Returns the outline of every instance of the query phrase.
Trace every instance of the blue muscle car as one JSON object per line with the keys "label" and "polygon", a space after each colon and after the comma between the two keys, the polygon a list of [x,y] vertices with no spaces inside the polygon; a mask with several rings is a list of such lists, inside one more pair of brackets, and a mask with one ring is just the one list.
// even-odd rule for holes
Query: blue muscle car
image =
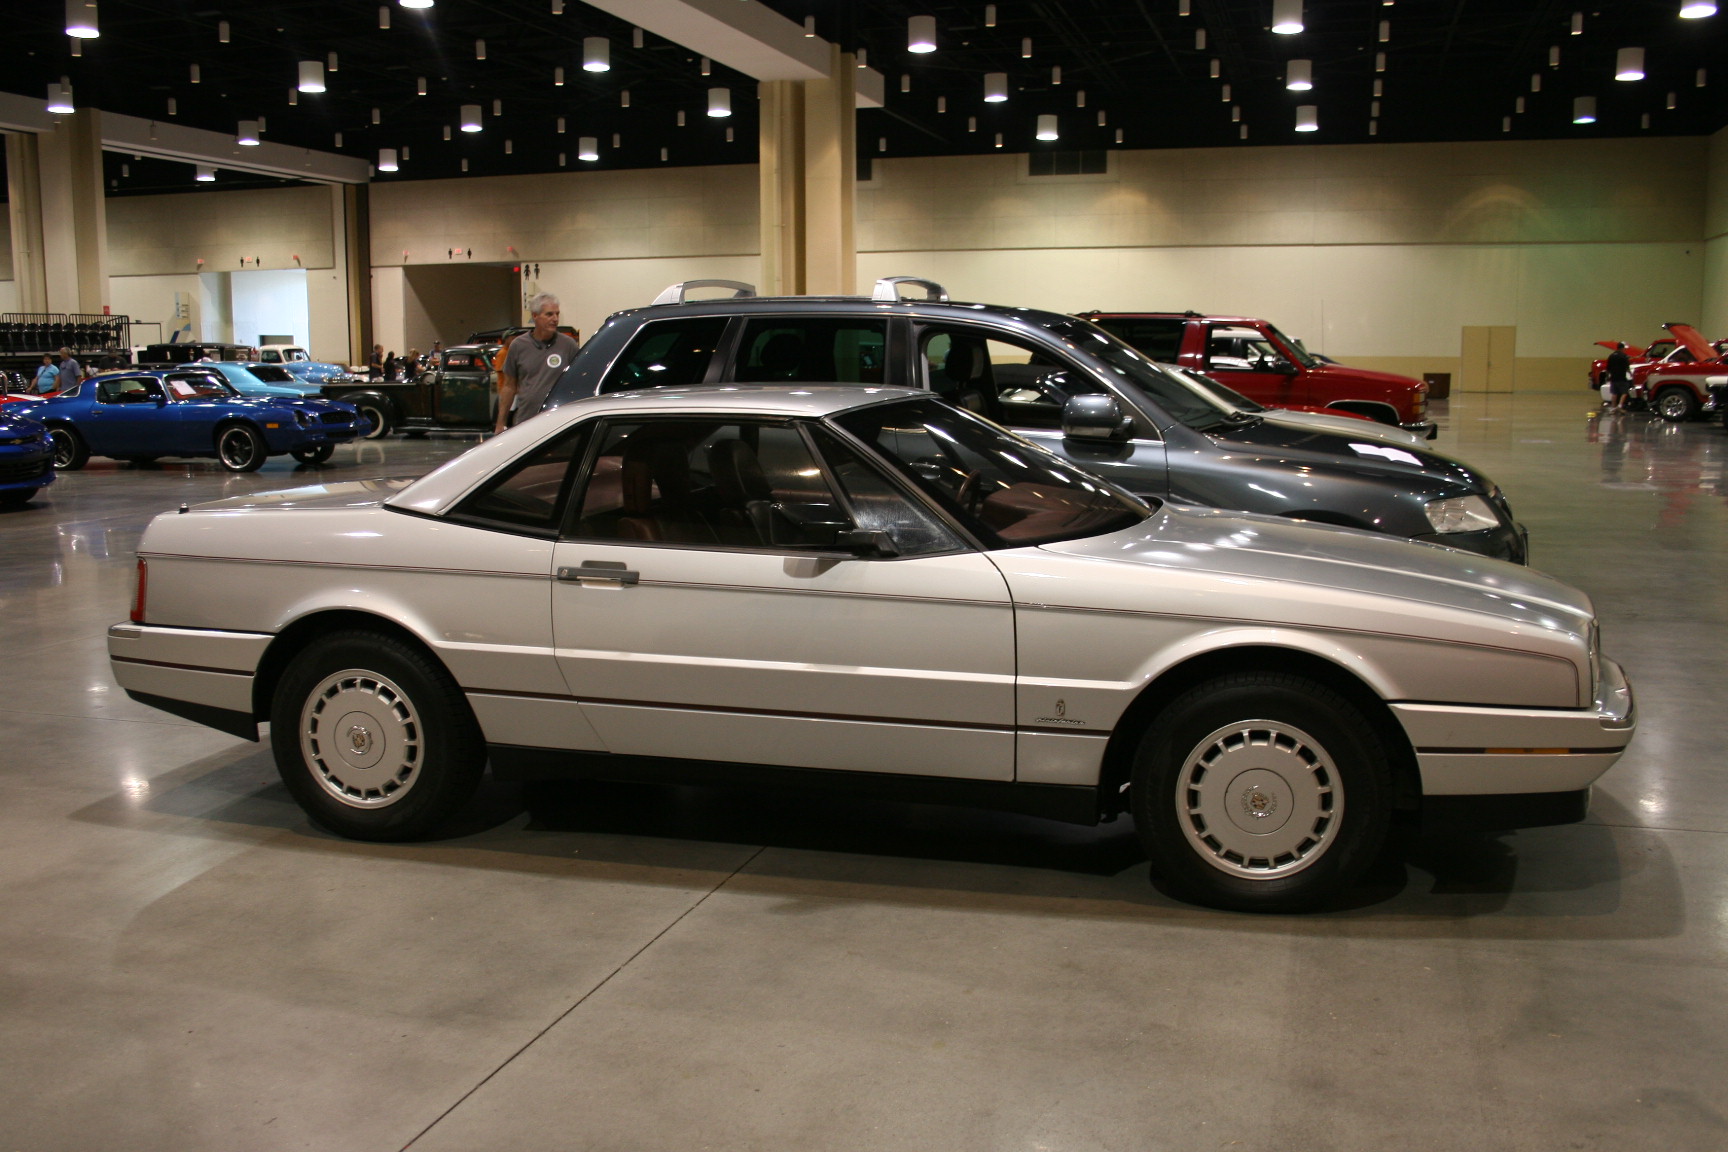
{"label": "blue muscle car", "polygon": [[54,479],[48,430],[41,422],[19,414],[18,406],[0,407],[0,509],[21,507]]}
{"label": "blue muscle car", "polygon": [[350,405],[318,398],[245,397],[204,364],[168,369],[119,370],[87,378],[76,389],[17,408],[47,426],[57,470],[78,470],[94,454],[146,464],[162,457],[215,457],[228,471],[255,471],[269,456],[287,453],[303,464],[327,461],[337,445],[364,435],[371,425]]}

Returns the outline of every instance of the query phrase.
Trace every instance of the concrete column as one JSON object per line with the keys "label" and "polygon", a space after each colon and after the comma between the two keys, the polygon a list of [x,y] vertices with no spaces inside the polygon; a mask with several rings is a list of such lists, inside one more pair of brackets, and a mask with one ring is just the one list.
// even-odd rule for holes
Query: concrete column
{"label": "concrete column", "polygon": [[1719,332],[1728,331],[1728,127],[1710,137],[1706,183],[1704,234],[1704,274],[1702,307],[1698,325],[1708,338],[1714,339]]}
{"label": "concrete column", "polygon": [[58,120],[53,131],[37,135],[46,312],[100,314],[109,300],[106,217],[103,178],[101,111],[85,108]]}
{"label": "concrete column", "polygon": [[46,279],[43,255],[43,237],[39,164],[37,137],[30,133],[5,133],[12,257],[19,312],[48,312]]}
{"label": "concrete column", "polygon": [[828,80],[805,81],[804,152],[805,219],[804,234],[805,293],[819,295],[850,294],[856,291],[856,252],[854,232],[854,200],[856,177],[856,57],[831,45],[832,70]]}
{"label": "concrete column", "polygon": [[850,294],[856,290],[856,256],[854,232],[855,142],[855,57],[832,46],[830,78],[820,80],[763,82],[760,86],[760,198],[761,272],[759,290],[765,294]]}

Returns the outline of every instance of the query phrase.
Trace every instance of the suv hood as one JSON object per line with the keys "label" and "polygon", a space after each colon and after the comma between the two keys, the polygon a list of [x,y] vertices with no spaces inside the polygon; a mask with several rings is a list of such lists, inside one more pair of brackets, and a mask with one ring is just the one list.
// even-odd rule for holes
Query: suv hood
{"label": "suv hood", "polygon": [[1182,570],[1226,579],[1239,586],[1243,580],[1306,584],[1346,595],[1356,593],[1493,616],[1533,630],[1587,635],[1593,607],[1584,593],[1529,568],[1440,545],[1416,542],[1368,531],[1298,523],[1275,517],[1166,504],[1148,520],[1115,534],[1044,545],[1043,550],[1109,562]]}
{"label": "suv hood", "polygon": [[1413,389],[1421,386],[1421,381],[1402,375],[1323,362],[1319,367],[1307,370],[1306,374],[1311,378],[1326,381],[1364,381],[1391,388]]}
{"label": "suv hood", "polygon": [[1463,485],[1481,494],[1493,490],[1492,481],[1465,463],[1418,446],[1390,443],[1375,433],[1375,426],[1363,420],[1363,431],[1336,429],[1330,426],[1278,418],[1276,413],[1267,413],[1270,417],[1239,426],[1221,426],[1202,433],[1227,446],[1247,449],[1260,458],[1299,467],[1332,469],[1342,467],[1357,475],[1368,474],[1406,480],[1417,476],[1454,485]]}

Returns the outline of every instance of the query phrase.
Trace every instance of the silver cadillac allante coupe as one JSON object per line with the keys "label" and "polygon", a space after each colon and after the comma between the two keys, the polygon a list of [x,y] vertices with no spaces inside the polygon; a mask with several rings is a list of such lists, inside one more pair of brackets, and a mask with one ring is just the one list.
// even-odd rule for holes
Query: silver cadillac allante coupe
{"label": "silver cadillac allante coupe", "polygon": [[488,767],[500,779],[567,777],[837,789],[879,797],[995,808],[1090,824],[1130,813],[1160,882],[1185,899],[1241,910],[1293,911],[1325,906],[1359,878],[1395,827],[1420,822],[1505,828],[1575,821],[1634,731],[1632,694],[1620,667],[1603,657],[1587,597],[1532,570],[1471,553],[1360,531],[1141,500],[988,422],[919,392],[890,387],[736,387],[625,393],[568,405],[521,424],[413,482],[349,482],[216,502],[157,517],[141,541],[133,618],[108,632],[114,676],[135,699],[253,740],[266,720],[282,780],[315,822],[343,836],[394,841],[431,835],[468,801]]}

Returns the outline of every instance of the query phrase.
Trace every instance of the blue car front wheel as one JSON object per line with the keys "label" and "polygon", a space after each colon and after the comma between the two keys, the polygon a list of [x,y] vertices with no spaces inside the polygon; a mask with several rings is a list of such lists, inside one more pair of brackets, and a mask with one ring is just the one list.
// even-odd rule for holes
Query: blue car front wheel
{"label": "blue car front wheel", "polygon": [[263,437],[256,429],[244,424],[231,424],[219,430],[216,444],[218,459],[225,469],[235,472],[247,472],[257,470],[267,460],[268,450]]}

